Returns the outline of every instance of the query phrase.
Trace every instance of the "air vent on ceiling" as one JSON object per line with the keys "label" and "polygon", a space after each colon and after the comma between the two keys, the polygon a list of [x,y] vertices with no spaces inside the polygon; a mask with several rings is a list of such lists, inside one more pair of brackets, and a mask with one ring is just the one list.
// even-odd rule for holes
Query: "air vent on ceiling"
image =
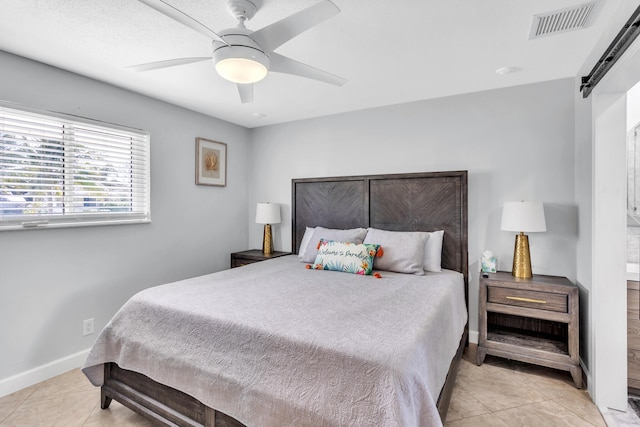
{"label": "air vent on ceiling", "polygon": [[529,38],[532,39],[540,37],[559,33],[577,29],[583,28],[589,23],[589,19],[594,11],[597,1],[577,6],[550,12],[542,14],[534,15],[530,34]]}

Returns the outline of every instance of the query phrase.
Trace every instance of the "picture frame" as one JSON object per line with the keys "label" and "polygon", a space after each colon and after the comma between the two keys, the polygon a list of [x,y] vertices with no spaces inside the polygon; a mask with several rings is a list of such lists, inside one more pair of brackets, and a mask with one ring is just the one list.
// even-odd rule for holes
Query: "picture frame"
{"label": "picture frame", "polygon": [[196,137],[196,177],[195,181],[197,185],[226,186],[227,168],[227,144],[220,142],[211,140],[204,138]]}

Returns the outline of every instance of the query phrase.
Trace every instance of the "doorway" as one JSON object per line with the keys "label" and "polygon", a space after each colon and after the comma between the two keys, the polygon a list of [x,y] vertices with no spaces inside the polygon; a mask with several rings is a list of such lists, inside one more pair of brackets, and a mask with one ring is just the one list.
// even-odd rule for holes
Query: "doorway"
{"label": "doorway", "polygon": [[590,246],[591,266],[589,305],[591,315],[589,321],[591,375],[593,383],[588,387],[592,397],[601,410],[608,408],[625,411],[627,407],[627,254],[628,215],[626,211],[627,201],[627,94],[640,80],[640,44],[636,41],[593,91],[591,103],[592,124],[591,155],[591,183],[584,184],[590,187],[590,196],[580,201],[584,207],[591,207],[590,229],[592,238],[585,245]]}

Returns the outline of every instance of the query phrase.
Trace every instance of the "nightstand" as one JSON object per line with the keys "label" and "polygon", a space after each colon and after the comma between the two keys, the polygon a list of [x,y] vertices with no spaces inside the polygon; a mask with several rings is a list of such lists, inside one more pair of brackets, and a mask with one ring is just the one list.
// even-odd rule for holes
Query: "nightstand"
{"label": "nightstand", "polygon": [[290,252],[285,252],[275,251],[270,254],[264,254],[262,250],[256,249],[232,253],[231,254],[231,268],[239,267],[245,265],[262,261],[283,256],[290,255]]}
{"label": "nightstand", "polygon": [[480,279],[479,310],[479,341],[477,353],[477,364],[481,366],[487,354],[562,370],[570,372],[576,387],[582,388],[582,374],[579,362],[579,297],[578,288],[564,277],[537,275],[530,279],[522,279],[514,277],[508,272],[499,272]]}

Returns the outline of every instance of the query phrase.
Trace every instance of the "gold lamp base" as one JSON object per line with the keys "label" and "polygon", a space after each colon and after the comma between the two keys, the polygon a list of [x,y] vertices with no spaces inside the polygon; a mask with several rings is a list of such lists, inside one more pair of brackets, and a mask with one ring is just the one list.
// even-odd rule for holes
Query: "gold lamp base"
{"label": "gold lamp base", "polygon": [[264,227],[264,234],[262,252],[265,254],[271,254],[274,252],[271,225],[269,224],[265,224]]}
{"label": "gold lamp base", "polygon": [[532,271],[531,267],[529,245],[528,240],[528,236],[521,232],[516,236],[513,261],[512,272],[512,276],[519,278],[532,278]]}

